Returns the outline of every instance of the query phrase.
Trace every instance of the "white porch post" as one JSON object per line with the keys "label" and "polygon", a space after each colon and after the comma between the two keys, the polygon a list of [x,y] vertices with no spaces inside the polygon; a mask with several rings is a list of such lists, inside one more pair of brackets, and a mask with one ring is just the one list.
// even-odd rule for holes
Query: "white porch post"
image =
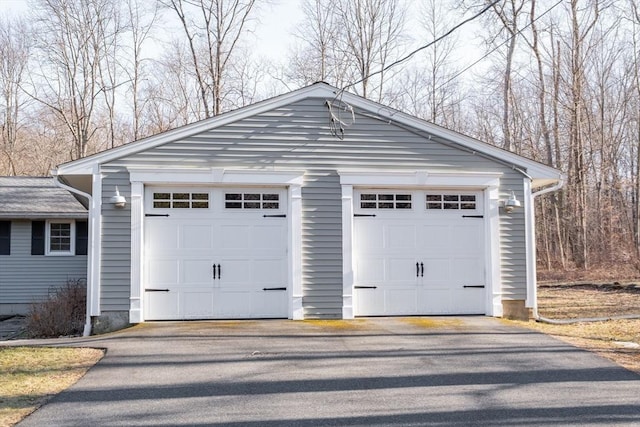
{"label": "white porch post", "polygon": [[301,183],[297,183],[289,186],[289,214],[291,219],[289,222],[289,230],[290,239],[289,246],[291,249],[289,259],[290,266],[288,270],[290,275],[289,282],[291,284],[290,309],[289,317],[294,320],[300,320],[304,319],[302,283],[302,198]]}
{"label": "white porch post", "polygon": [[342,315],[343,319],[354,319],[353,298],[353,284],[354,280],[353,263],[353,185],[341,185],[342,191],[342,240],[343,262],[343,278]]}
{"label": "white porch post", "polygon": [[144,186],[142,182],[131,182],[131,198],[130,202],[131,210],[131,266],[130,279],[131,285],[129,318],[131,323],[139,323],[144,321],[143,302],[142,278],[143,270],[143,256],[142,252],[143,246],[143,200]]}
{"label": "white porch post", "polygon": [[499,217],[500,211],[499,188],[496,181],[496,185],[489,186],[485,191],[485,201],[487,220],[485,223],[485,233],[486,239],[485,243],[486,261],[486,279],[488,291],[486,296],[490,299],[487,302],[487,315],[501,317],[503,313],[502,300],[502,289],[500,265],[501,254],[500,253],[500,222]]}
{"label": "white porch post", "polygon": [[525,307],[537,310],[537,298],[536,255],[535,224],[534,198],[532,194],[531,183],[531,179],[524,178],[524,205],[525,227],[526,266],[526,279],[527,295],[525,303]]}

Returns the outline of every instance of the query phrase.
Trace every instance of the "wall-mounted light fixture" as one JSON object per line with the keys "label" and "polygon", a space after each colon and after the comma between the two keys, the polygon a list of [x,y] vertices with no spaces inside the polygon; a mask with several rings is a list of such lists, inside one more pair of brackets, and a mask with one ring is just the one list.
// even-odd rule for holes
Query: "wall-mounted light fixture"
{"label": "wall-mounted light fixture", "polygon": [[116,185],[115,195],[110,198],[110,202],[117,208],[121,209],[125,207],[126,205],[126,200],[124,196],[120,195],[118,187]]}
{"label": "wall-mounted light fixture", "polygon": [[515,208],[517,208],[521,207],[521,203],[516,197],[514,191],[511,191],[511,194],[508,199],[503,202],[503,206],[506,213],[511,213],[513,212]]}

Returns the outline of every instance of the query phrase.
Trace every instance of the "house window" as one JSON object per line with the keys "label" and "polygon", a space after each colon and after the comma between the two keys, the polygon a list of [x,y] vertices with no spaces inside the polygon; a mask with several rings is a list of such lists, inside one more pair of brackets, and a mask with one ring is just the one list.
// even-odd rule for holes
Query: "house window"
{"label": "house window", "polygon": [[11,221],[0,221],[0,255],[10,255],[11,237]]}
{"label": "house window", "polygon": [[75,224],[73,220],[52,220],[47,221],[46,232],[46,255],[75,255]]}

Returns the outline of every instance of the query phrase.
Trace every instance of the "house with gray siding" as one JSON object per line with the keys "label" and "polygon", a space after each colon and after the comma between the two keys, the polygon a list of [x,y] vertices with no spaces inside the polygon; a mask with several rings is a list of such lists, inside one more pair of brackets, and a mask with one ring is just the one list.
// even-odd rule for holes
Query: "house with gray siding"
{"label": "house with gray siding", "polygon": [[26,314],[31,304],[46,299],[52,291],[65,285],[69,281],[86,280],[87,270],[88,224],[88,210],[71,193],[55,185],[52,177],[0,177],[0,315]]}
{"label": "house with gray siding", "polygon": [[536,307],[534,200],[537,195],[561,188],[564,176],[555,169],[322,83],[316,84],[230,112],[59,166],[54,172],[61,186],[89,198],[89,237],[88,318],[85,333],[152,320],[275,318],[350,319],[359,316],[398,316],[464,314],[526,318]]}

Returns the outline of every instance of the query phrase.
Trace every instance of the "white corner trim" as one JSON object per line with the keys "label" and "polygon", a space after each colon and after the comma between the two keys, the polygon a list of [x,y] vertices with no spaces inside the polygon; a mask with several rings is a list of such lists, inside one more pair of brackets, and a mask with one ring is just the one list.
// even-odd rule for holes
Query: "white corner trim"
{"label": "white corner trim", "polygon": [[288,221],[289,237],[290,237],[289,244],[290,249],[288,258],[289,272],[289,282],[291,286],[289,301],[289,318],[295,320],[300,320],[304,319],[302,281],[302,196],[301,185],[297,184],[291,184],[288,189],[289,199],[289,204],[288,211],[290,220]]}
{"label": "white corner trim", "polygon": [[143,308],[144,300],[144,290],[143,292],[144,274],[143,268],[144,262],[143,240],[144,232],[144,204],[143,206],[144,185],[140,182],[132,182],[131,187],[130,205],[131,213],[131,241],[130,302],[130,310],[129,315],[130,323],[139,323],[144,321],[144,312]]}
{"label": "white corner trim", "polygon": [[500,209],[499,190],[498,186],[493,186],[485,189],[485,214],[488,218],[485,222],[485,261],[486,267],[485,272],[488,292],[487,293],[486,312],[488,316],[501,317],[503,313],[502,300],[502,290],[500,262],[501,258],[499,229],[500,223],[499,217]]}
{"label": "white corner trim", "polygon": [[353,185],[341,185],[342,191],[342,237],[343,265],[342,275],[343,279],[342,302],[342,319],[353,319],[354,315],[353,284],[354,286],[353,253]]}
{"label": "white corner trim", "polygon": [[102,245],[101,241],[102,215],[102,176],[99,170],[99,166],[95,165],[92,175],[92,185],[93,191],[89,213],[89,243],[91,248],[89,258],[90,268],[90,277],[88,277],[90,294],[87,296],[89,307],[90,316],[99,316],[101,313],[101,300],[100,296],[101,290],[101,262]]}
{"label": "white corner trim", "polygon": [[525,178],[523,181],[524,193],[525,239],[526,267],[526,285],[527,293],[525,303],[525,307],[537,310],[537,303],[536,250],[535,227],[534,194],[532,194],[532,186],[530,180]]}

